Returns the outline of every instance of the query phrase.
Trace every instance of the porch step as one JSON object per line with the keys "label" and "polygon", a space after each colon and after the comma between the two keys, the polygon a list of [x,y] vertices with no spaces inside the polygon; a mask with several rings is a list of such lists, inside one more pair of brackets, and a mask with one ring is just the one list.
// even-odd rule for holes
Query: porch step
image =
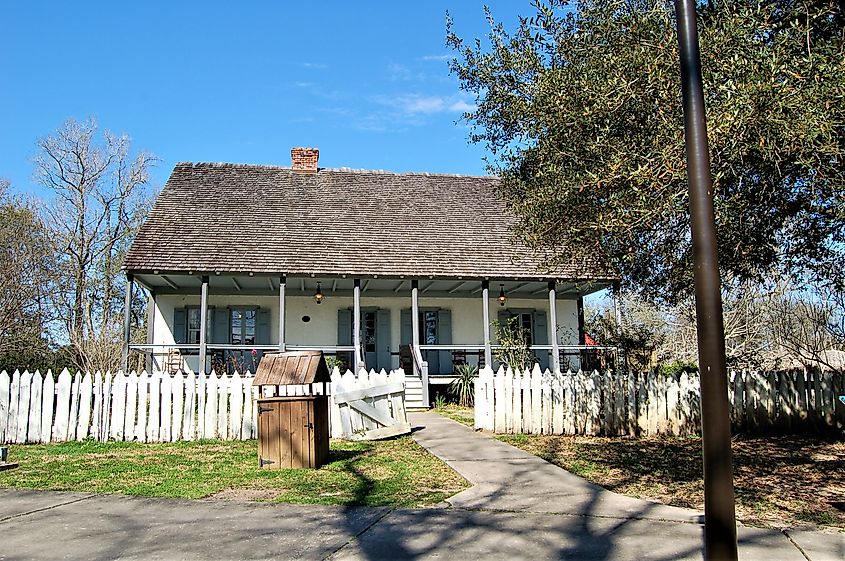
{"label": "porch step", "polygon": [[406,408],[427,408],[428,404],[423,403],[422,394],[422,382],[420,378],[411,376],[407,376],[405,380],[406,388],[405,396]]}

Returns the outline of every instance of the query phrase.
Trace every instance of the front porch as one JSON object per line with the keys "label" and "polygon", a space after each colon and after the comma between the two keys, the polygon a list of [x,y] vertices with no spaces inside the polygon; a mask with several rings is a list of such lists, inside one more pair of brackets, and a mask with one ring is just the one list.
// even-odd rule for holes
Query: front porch
{"label": "front porch", "polygon": [[254,370],[264,352],[291,350],[321,350],[339,365],[356,371],[404,368],[408,374],[408,399],[413,405],[428,406],[428,385],[452,381],[455,366],[462,364],[498,366],[494,358],[497,343],[492,323],[516,316],[529,335],[529,344],[540,367],[555,369],[579,368],[598,348],[584,344],[582,295],[608,287],[608,282],[578,283],[562,279],[394,278],[333,276],[277,275],[149,271],[128,276],[127,298],[136,283],[144,288],[149,296],[147,344],[130,344],[129,323],[127,314],[124,360],[130,351],[145,353],[149,370],[232,371]]}

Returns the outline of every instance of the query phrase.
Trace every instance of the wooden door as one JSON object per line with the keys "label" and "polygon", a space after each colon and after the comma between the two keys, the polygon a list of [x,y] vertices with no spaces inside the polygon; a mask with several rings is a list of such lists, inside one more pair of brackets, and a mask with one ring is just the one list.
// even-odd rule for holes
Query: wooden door
{"label": "wooden door", "polygon": [[272,469],[315,467],[317,458],[315,451],[314,410],[313,400],[295,399],[282,399],[280,400],[260,400],[258,404],[259,420],[259,463],[261,468]]}

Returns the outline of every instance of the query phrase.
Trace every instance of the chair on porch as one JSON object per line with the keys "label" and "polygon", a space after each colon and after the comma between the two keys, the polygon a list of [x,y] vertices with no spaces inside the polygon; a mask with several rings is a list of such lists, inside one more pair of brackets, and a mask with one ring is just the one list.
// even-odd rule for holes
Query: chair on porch
{"label": "chair on porch", "polygon": [[400,367],[402,368],[406,375],[414,375],[413,357],[410,345],[400,345],[399,350],[399,355]]}
{"label": "chair on porch", "polygon": [[175,373],[182,369],[183,362],[183,358],[180,349],[169,349],[168,352],[164,367],[167,372],[171,374]]}

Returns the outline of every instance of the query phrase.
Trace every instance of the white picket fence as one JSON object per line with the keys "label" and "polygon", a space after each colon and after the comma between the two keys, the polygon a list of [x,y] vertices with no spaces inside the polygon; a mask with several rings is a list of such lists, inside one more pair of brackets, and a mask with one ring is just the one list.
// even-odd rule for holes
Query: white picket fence
{"label": "white picket fence", "polygon": [[[0,443],[37,443],[60,442],[90,438],[102,441],[172,442],[182,440],[209,439],[237,440],[255,438],[257,434],[257,410],[255,406],[259,391],[251,385],[253,375],[249,373],[228,375],[184,373],[98,373],[72,374],[66,369],[55,378],[51,372],[0,372]],[[335,367],[330,384],[269,387],[268,395],[331,395],[337,392],[368,388],[388,380],[404,385],[405,377],[402,369],[389,373],[362,370],[357,376],[348,371],[342,375]],[[342,437],[339,408],[329,399],[332,437]]]}
{"label": "white picket fence", "polygon": [[[551,372],[535,366],[533,370],[519,371],[482,369],[475,385],[475,427],[500,433],[618,435],[700,434],[700,379],[697,373],[668,376],[651,373],[622,374],[593,372]],[[763,431],[842,430],[845,426],[845,404],[838,400],[838,395],[845,395],[845,379],[830,373],[782,372],[778,373],[732,372],[728,397],[734,431]]]}

